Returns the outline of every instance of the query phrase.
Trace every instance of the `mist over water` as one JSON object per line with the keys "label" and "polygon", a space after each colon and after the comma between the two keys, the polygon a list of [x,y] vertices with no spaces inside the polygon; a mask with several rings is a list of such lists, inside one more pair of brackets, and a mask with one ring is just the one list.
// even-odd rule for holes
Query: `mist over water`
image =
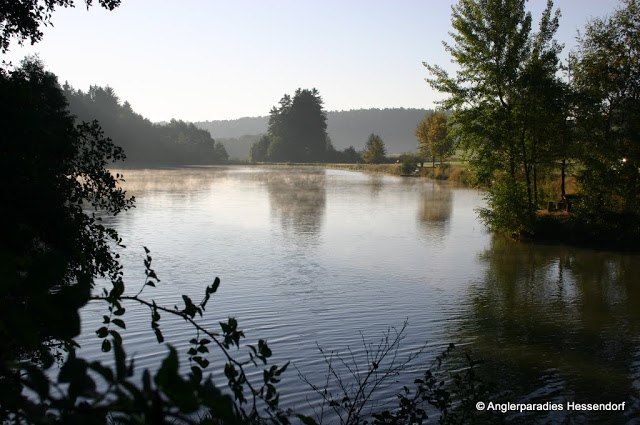
{"label": "mist over water", "polygon": [[[600,422],[626,423],[640,410],[640,321],[639,256],[556,246],[526,245],[490,236],[476,218],[475,209],[483,204],[482,192],[424,180],[304,167],[211,167],[121,171],[126,177],[125,189],[136,198],[136,208],[109,220],[128,247],[121,253],[128,292],[136,292],[144,281],[143,246],[150,248],[154,267],[161,281],[157,288],[148,288],[147,296],[166,306],[181,305],[181,293],[198,300],[216,275],[223,283],[207,308],[205,323],[216,330],[218,321],[235,316],[247,336],[245,344],[266,338],[274,353],[274,363],[290,361],[310,378],[320,384],[327,371],[316,345],[343,353],[349,346],[358,357],[363,354],[361,336],[374,342],[391,326],[400,327],[408,319],[407,336],[399,350],[405,355],[427,341],[429,354],[411,370],[425,366],[451,342],[486,360],[485,370],[498,385],[500,396],[514,402],[531,401],[628,402],[626,417],[609,413],[598,418]],[[149,326],[149,311],[129,305],[124,339],[139,368],[157,367],[164,346],[157,344]],[[90,305],[83,310],[83,333],[79,341],[88,357],[106,359],[94,334],[105,311],[102,305]],[[306,403],[311,392],[291,367],[280,385],[282,405],[312,412]],[[186,354],[190,331],[183,321],[163,318],[161,324],[166,340]],[[381,391],[380,396],[391,400],[403,384],[409,384],[418,376],[409,374]],[[220,371],[220,360],[211,355],[212,370],[220,387],[227,385]],[[536,415],[535,421],[558,420],[564,416]],[[532,417],[512,415],[509,420],[531,423]]]}

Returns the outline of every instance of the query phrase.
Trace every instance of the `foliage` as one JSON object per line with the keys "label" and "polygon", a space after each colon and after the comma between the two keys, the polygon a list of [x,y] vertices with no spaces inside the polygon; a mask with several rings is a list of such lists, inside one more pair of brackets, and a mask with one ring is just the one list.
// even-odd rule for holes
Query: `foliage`
{"label": "foliage", "polygon": [[251,145],[250,152],[250,160],[253,162],[263,162],[267,160],[268,156],[268,152],[270,144],[270,138],[266,135],[262,135],[258,141]]}
{"label": "foliage", "polygon": [[328,352],[318,346],[327,368],[327,373],[323,385],[314,384],[303,372],[298,371],[300,377],[320,398],[320,406],[310,405],[314,412],[313,423],[339,423],[344,425],[367,424],[417,424],[428,423],[430,415],[438,415],[440,424],[463,424],[472,423],[477,412],[475,404],[486,397],[492,388],[478,375],[478,367],[482,362],[471,358],[468,353],[464,353],[464,360],[455,355],[455,347],[452,343],[441,354],[436,357],[422,376],[414,381],[415,386],[412,390],[406,385],[397,395],[397,406],[390,407],[395,403],[386,403],[376,398],[378,393],[388,387],[395,378],[424,359],[426,344],[404,356],[399,350],[408,325],[406,321],[400,329],[392,328],[387,330],[377,344],[368,343],[361,334],[365,360],[360,365],[357,359],[358,354],[348,347],[345,353]]}
{"label": "foliage", "polygon": [[423,120],[419,123],[416,129],[416,136],[418,140],[418,150],[423,158],[431,158],[433,166],[435,166],[435,161],[438,157],[441,162],[449,156],[450,156],[454,148],[452,138],[447,136],[447,116],[441,112],[434,112],[426,115]]}
{"label": "foliage", "polygon": [[[74,6],[73,0],[2,0],[0,3],[0,52],[4,53],[8,50],[10,42],[12,38],[17,38],[20,44],[27,40],[34,44],[42,39],[43,34],[39,27],[44,26],[52,25],[51,16],[56,7],[60,7],[65,8]],[[119,6],[121,0],[98,0],[99,4],[106,9],[111,10]],[[84,0],[87,8],[93,5],[93,0]]]}
{"label": "foliage", "polygon": [[398,160],[401,165],[401,173],[405,175],[412,174],[417,171],[418,163],[422,162],[420,155],[406,153],[399,156]]}
{"label": "foliage", "polygon": [[[302,89],[298,88],[295,93],[293,98],[286,93],[279,103],[279,107],[273,107],[270,113],[268,128],[268,138],[262,138],[251,147],[252,161],[264,161],[317,162],[326,160],[331,145],[327,134],[326,113],[323,108],[323,101],[316,89]],[[265,145],[268,145],[265,157],[263,154]]]}
{"label": "foliage", "polygon": [[116,277],[120,269],[112,245],[121,243],[117,233],[102,224],[102,214],[115,215],[131,207],[132,202],[117,185],[122,176],[112,176],[105,167],[108,162],[124,160],[124,152],[104,136],[96,122],[76,124],[67,110],[67,104],[54,75],[45,71],[39,60],[25,60],[21,67],[0,77],[0,91],[3,101],[0,107],[0,139],[1,143],[0,168],[5,183],[0,190],[1,204],[6,206],[0,261],[2,273],[0,300],[4,306],[0,315],[0,356],[5,368],[22,353],[45,353],[49,341],[59,340],[66,344],[80,331],[78,309],[88,301],[94,276]]}
{"label": "foliage", "polygon": [[[419,424],[425,423],[429,419],[428,412],[429,406],[439,412],[438,423],[444,425],[461,425],[479,422],[478,417],[479,413],[484,417],[490,416],[489,412],[477,412],[476,403],[486,399],[495,385],[486,383],[480,376],[478,372],[479,366],[484,362],[472,358],[468,353],[464,353],[464,361],[462,365],[454,363],[452,356],[455,346],[451,343],[448,348],[436,357],[430,368],[425,371],[423,377],[415,380],[416,387],[413,391],[405,386],[402,392],[397,395],[399,408],[392,411],[387,410],[374,414],[374,425]],[[492,417],[489,423],[500,423],[499,418]]]}
{"label": "foliage", "polygon": [[[133,424],[158,423],[186,424],[203,423],[243,423],[260,422],[262,415],[282,416],[278,409],[279,397],[276,386],[288,364],[281,367],[273,365],[262,371],[260,384],[248,378],[247,368],[252,365],[257,368],[267,364],[272,354],[266,341],[260,339],[256,345],[248,345],[247,359],[240,361],[232,355],[232,348],[238,349],[245,335],[234,318],[219,323],[220,333],[201,326],[197,316],[203,317],[208,302],[218,289],[221,281],[217,278],[206,288],[202,300],[196,304],[187,295],[182,295],[184,307],[164,307],[142,297],[143,291],[149,287],[155,287],[160,281],[151,266],[152,259],[147,248],[144,262],[146,278],[141,288],[135,295],[127,294],[120,275],[114,282],[111,290],[104,289],[102,295],[92,296],[90,300],[107,303],[109,314],[104,316],[104,325],[95,331],[102,342],[102,352],[114,352],[114,367],[96,361],[90,362],[77,356],[74,347],[70,347],[63,366],[59,370],[56,380],[52,379],[51,362],[47,362],[43,368],[26,361],[19,363],[13,377],[18,385],[33,391],[33,396],[23,392],[16,393],[13,398],[3,397],[4,417],[20,423],[70,423],[105,424],[110,422]],[[125,316],[126,304],[137,304],[149,309],[151,325],[159,344],[165,341],[160,327],[161,315],[179,317],[192,326],[194,334],[187,352],[191,372],[184,378],[180,372],[178,352],[170,345],[160,367],[153,375],[147,369],[143,372],[140,384],[134,381],[135,368],[133,359],[127,359],[119,330],[126,328]],[[225,394],[214,385],[210,375],[204,376],[209,363],[210,346],[220,351],[225,361],[224,369],[231,395]]]}
{"label": "foliage", "polygon": [[[332,144],[337,151],[342,152],[350,146],[354,141],[365,140],[371,132],[378,132],[383,131],[387,140],[387,148],[389,152],[407,152],[415,149],[415,126],[430,111],[425,109],[403,108],[369,108],[338,111],[327,111],[327,132],[332,139]],[[259,136],[267,132],[269,116],[245,117],[232,120],[218,120],[194,122],[195,126],[209,131],[215,139],[224,143],[231,157],[242,159],[249,158],[249,146],[258,140]],[[255,138],[246,146],[242,144],[244,151],[240,153],[233,153],[229,143],[224,139],[238,139],[231,142],[242,141],[246,136]]]}
{"label": "foliage", "polygon": [[[452,135],[469,151],[478,176],[484,175],[487,182],[495,181],[498,174],[506,186],[489,186],[489,197],[494,206],[505,200],[507,205],[491,213],[495,216],[503,212],[511,213],[509,207],[525,205],[526,215],[517,214],[524,222],[513,223],[515,227],[500,228],[496,226],[509,221],[502,219],[490,221],[496,229],[514,231],[532,228],[538,206],[538,177],[544,167],[550,167],[563,149],[552,149],[555,140],[554,135],[564,134],[566,108],[562,104],[562,87],[557,76],[559,69],[558,55],[561,49],[553,38],[558,26],[559,11],[553,12],[553,4],[549,0],[542,15],[538,32],[531,32],[531,14],[525,11],[525,0],[505,2],[498,0],[461,0],[453,8],[452,23],[454,44],[446,47],[460,68],[455,76],[449,76],[441,67],[425,64],[433,76],[429,81],[433,87],[450,95],[442,104],[446,109],[452,109],[451,122]],[[509,194],[504,188],[520,188],[523,184],[525,191],[517,190]]]}
{"label": "foliage", "polygon": [[612,16],[604,19],[595,19],[588,24],[583,35],[579,40],[579,46],[572,58],[573,87],[577,94],[576,111],[575,116],[577,137],[581,146],[580,155],[585,166],[580,179],[582,189],[583,213],[595,219],[594,215],[609,214],[636,215],[636,230],[640,221],[638,214],[640,207],[640,6],[636,0],[627,0]]}
{"label": "foliage", "polygon": [[366,144],[365,149],[362,154],[363,160],[367,163],[379,163],[384,162],[386,154],[386,149],[383,141],[380,136],[374,134],[370,134]]}
{"label": "foliage", "polygon": [[121,102],[114,90],[110,87],[91,86],[86,93],[65,84],[63,88],[69,103],[70,111],[80,119],[85,120],[98,119],[106,134],[118,142],[127,153],[127,163],[132,164],[214,164],[227,162],[228,156],[225,147],[219,142],[215,142],[207,131],[199,129],[194,124],[175,119],[165,124],[154,124],[139,114],[135,113],[128,102]]}

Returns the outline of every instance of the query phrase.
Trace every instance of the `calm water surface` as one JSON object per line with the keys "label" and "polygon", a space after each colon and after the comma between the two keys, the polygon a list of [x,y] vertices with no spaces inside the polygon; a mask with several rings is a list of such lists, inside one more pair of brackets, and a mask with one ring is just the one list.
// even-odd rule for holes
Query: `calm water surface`
{"label": "calm water surface", "polygon": [[[161,283],[146,295],[167,306],[182,305],[180,294],[188,294],[197,301],[216,275],[223,283],[207,309],[204,322],[217,329],[217,321],[236,316],[249,344],[266,337],[278,363],[291,362],[319,385],[328,370],[317,348],[344,353],[348,346],[360,359],[363,339],[374,342],[391,326],[400,327],[408,319],[407,335],[400,350],[402,356],[427,342],[428,355],[380,395],[391,400],[402,384],[412,382],[416,375],[410,373],[425,365],[451,342],[486,360],[483,371],[496,385],[495,400],[517,402],[627,402],[626,412],[595,415],[567,414],[501,415],[509,421],[527,423],[640,423],[640,256],[556,246],[531,246],[492,237],[478,222],[473,209],[483,204],[482,193],[429,181],[309,167],[230,167],[153,170],[124,170],[127,192],[136,197],[136,208],[111,220],[128,248],[121,253],[129,292],[137,291],[144,279],[143,246],[150,248]],[[139,368],[156,367],[165,350],[150,331],[148,310],[128,308],[125,341]],[[281,385],[281,404],[311,413],[313,395],[291,367]],[[93,333],[100,325],[105,306],[91,305],[83,311],[83,334],[79,340],[87,356],[105,358]],[[183,322],[167,318],[160,322],[167,340],[185,352],[192,332]],[[224,378],[214,373],[218,385],[225,386]]]}

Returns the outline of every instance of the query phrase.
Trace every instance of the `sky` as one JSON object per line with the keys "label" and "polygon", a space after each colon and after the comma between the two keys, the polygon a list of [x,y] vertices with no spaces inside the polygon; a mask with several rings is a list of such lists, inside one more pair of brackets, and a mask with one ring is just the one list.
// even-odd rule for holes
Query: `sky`
{"label": "sky", "polygon": [[[397,107],[430,109],[441,96],[423,80],[429,75],[421,62],[441,65],[450,72],[456,69],[441,42],[449,39],[452,0],[314,0],[123,0],[120,7],[110,12],[95,6],[87,10],[80,0],[76,8],[55,10],[52,27],[44,28],[44,40],[33,46],[14,43],[5,58],[17,63],[26,55],[38,54],[49,70],[57,74],[61,83],[67,81],[75,88],[85,91],[93,84],[112,87],[122,101],[129,101],[135,111],[154,121],[167,121],[172,118],[194,121],[214,120],[266,115],[285,93],[292,94],[298,88],[318,88],[328,110]],[[557,39],[565,45],[565,53],[574,46],[577,33],[589,19],[609,15],[618,5],[617,0],[556,0],[555,5],[562,13]],[[536,23],[546,3],[542,0],[530,0],[528,6]]]}

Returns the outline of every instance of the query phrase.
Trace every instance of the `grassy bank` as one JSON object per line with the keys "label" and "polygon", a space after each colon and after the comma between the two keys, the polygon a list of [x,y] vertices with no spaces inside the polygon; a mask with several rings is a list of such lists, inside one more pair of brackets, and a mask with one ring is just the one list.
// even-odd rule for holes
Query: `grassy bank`
{"label": "grassy bank", "polygon": [[[418,172],[411,177],[422,177],[445,181],[450,181],[463,186],[474,186],[471,172],[464,163],[447,163],[433,167],[429,165],[424,167],[418,168]],[[323,165],[328,168],[386,174],[400,176],[402,175],[402,164],[398,163],[382,164],[336,164],[328,163]]]}

